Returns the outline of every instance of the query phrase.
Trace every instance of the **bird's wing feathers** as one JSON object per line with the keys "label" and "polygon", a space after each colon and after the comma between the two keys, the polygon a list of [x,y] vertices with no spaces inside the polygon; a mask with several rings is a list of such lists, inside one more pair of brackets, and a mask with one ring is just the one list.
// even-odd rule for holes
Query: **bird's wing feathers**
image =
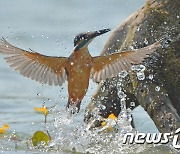
{"label": "bird's wing feathers", "polygon": [[40,82],[45,84],[47,83],[50,85],[57,85],[61,86],[64,81],[65,81],[66,77],[66,75],[65,68],[68,62],[68,59],[63,57],[51,57],[40,54],[36,52],[29,52],[22,49],[16,47],[7,42],[3,37],[0,43],[0,53],[8,56],[4,59],[6,59],[7,63],[9,63],[11,67],[18,71],[24,76]]}
{"label": "bird's wing feathers", "polygon": [[131,51],[127,51],[104,56],[94,57],[93,60],[93,65],[91,71],[91,77],[94,82],[98,82],[107,78],[112,77],[118,75],[121,71],[126,70],[126,71],[130,70],[130,69],[133,64],[137,64],[143,61],[144,58],[148,57],[148,54],[150,54],[155,51],[159,46],[160,48],[160,43],[158,42],[155,43],[149,46]]}

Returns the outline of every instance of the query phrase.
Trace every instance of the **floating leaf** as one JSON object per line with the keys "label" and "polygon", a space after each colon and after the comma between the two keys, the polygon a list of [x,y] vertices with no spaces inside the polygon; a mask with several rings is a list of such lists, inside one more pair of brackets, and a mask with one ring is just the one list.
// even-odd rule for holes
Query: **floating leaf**
{"label": "floating leaf", "polygon": [[0,134],[6,133],[5,132],[9,127],[9,125],[8,124],[4,124],[1,128],[0,126]]}
{"label": "floating leaf", "polygon": [[106,124],[105,120],[104,122],[103,120],[101,123],[101,126],[105,126]]}
{"label": "floating leaf", "polygon": [[34,108],[35,111],[40,112],[44,114],[46,117],[48,115],[48,111],[46,107],[44,106],[45,107],[37,108],[39,107]]}
{"label": "floating leaf", "polygon": [[113,114],[115,113],[111,113],[108,117],[108,119],[116,120],[118,118]]}
{"label": "floating leaf", "polygon": [[110,124],[109,126],[109,121],[114,121],[118,118],[113,114],[115,113],[111,113],[108,117],[107,119],[103,118],[101,124],[102,127],[106,127],[108,130],[112,131],[113,129],[113,128]]}
{"label": "floating leaf", "polygon": [[50,137],[45,133],[41,131],[36,131],[38,132],[35,132],[32,138],[32,142],[33,146],[37,146],[41,144],[42,145],[46,145],[47,147],[49,140],[50,142]]}

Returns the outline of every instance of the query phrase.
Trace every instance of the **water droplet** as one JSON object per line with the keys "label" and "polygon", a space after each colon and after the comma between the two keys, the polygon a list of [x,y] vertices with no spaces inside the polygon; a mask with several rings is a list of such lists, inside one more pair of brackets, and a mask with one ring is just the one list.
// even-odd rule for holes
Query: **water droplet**
{"label": "water droplet", "polygon": [[121,99],[126,97],[126,95],[123,91],[119,91],[118,93],[118,97],[121,98]]}
{"label": "water droplet", "polygon": [[49,103],[51,100],[49,97],[48,99]]}
{"label": "water droplet", "polygon": [[126,71],[121,71],[123,72],[119,73],[119,76],[123,78],[125,78],[128,74],[128,72]]}
{"label": "water droplet", "polygon": [[134,71],[136,67],[134,66],[136,65],[132,65],[131,67],[131,71],[132,69]]}
{"label": "water droplet", "polygon": [[132,46],[130,46],[130,49],[133,50],[135,48]]}
{"label": "water droplet", "polygon": [[144,80],[145,78],[145,76],[143,72],[137,72],[137,76],[138,80]]}
{"label": "water droplet", "polygon": [[146,67],[143,65],[132,65],[131,68],[131,70],[134,70],[138,72],[141,72],[145,71]]}
{"label": "water droplet", "polygon": [[104,96],[101,96],[101,100],[104,100]]}
{"label": "water droplet", "polygon": [[135,107],[135,102],[130,102],[130,105],[131,107]]}
{"label": "water droplet", "polygon": [[146,38],[145,37],[144,44],[148,45],[148,42]]}
{"label": "water droplet", "polygon": [[158,86],[156,86],[155,89],[156,91],[160,91],[160,87]]}
{"label": "water droplet", "polygon": [[47,143],[45,141],[41,141],[40,144],[41,145],[43,146]]}
{"label": "water droplet", "polygon": [[136,71],[143,71],[141,72],[145,71],[146,67],[143,65],[137,65]]}
{"label": "water droplet", "polygon": [[151,80],[153,79],[153,75],[151,74],[147,77]]}
{"label": "water droplet", "polygon": [[116,88],[117,87],[120,92],[122,88],[121,89],[122,85],[122,83],[121,82],[117,82]]}
{"label": "water droplet", "polygon": [[102,93],[103,92],[106,90],[105,86],[102,86],[101,89]]}
{"label": "water droplet", "polygon": [[104,109],[105,111],[106,107],[105,105],[101,105],[100,107],[103,111]]}

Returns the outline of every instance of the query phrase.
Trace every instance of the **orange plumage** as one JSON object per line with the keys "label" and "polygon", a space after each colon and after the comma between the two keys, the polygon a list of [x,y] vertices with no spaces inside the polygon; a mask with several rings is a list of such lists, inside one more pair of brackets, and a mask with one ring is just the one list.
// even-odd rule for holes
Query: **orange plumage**
{"label": "orange plumage", "polygon": [[87,91],[89,84],[90,77],[94,82],[98,82],[101,80],[118,75],[118,73],[124,70],[129,70],[133,64],[137,64],[141,62],[145,58],[159,47],[160,47],[160,43],[158,42],[144,48],[139,49],[131,51],[121,52],[116,53],[109,55],[104,56],[92,57],[89,52],[88,47],[89,43],[97,36],[101,35],[111,30],[108,29],[103,29],[103,30],[92,32],[82,33],[76,36],[74,42],[74,49],[72,54],[68,57],[52,57],[43,55],[33,51],[26,51],[22,49],[18,48],[14,46],[9,43],[3,38],[0,43],[0,53],[8,56],[5,58],[8,64],[9,63],[11,67],[20,72],[24,76],[40,82],[45,84],[47,83],[50,85],[61,86],[66,79],[68,82],[68,92],[69,96],[68,107],[74,104],[78,107],[79,111],[81,101],[85,95]]}

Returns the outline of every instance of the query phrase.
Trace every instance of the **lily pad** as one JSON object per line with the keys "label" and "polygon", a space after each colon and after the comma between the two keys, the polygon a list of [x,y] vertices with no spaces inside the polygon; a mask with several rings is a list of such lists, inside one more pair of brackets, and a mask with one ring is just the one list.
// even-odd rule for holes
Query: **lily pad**
{"label": "lily pad", "polygon": [[36,131],[38,132],[35,132],[32,138],[32,142],[33,146],[43,145],[47,146],[49,141],[50,141],[50,137],[45,133],[41,131]]}

